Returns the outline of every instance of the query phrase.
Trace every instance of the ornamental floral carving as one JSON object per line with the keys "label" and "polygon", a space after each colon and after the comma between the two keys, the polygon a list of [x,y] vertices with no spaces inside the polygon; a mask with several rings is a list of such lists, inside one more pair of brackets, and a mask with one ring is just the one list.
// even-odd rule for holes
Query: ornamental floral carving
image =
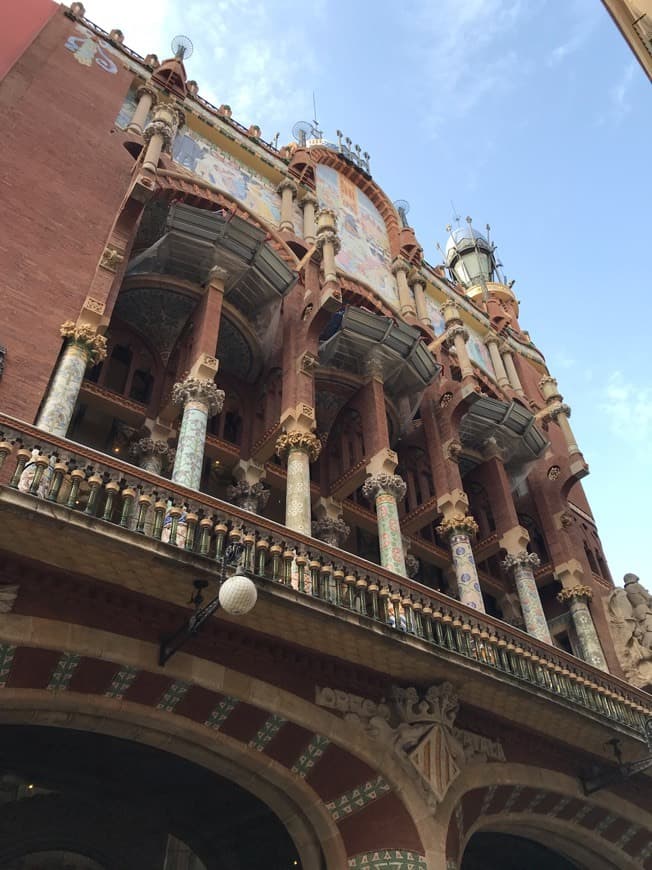
{"label": "ornamental floral carving", "polygon": [[562,591],[557,596],[557,600],[562,603],[578,599],[585,599],[588,601],[592,601],[593,593],[590,587],[586,585],[578,585],[580,584],[560,590]]}
{"label": "ornamental floral carving", "polygon": [[8,613],[12,611],[18,594],[19,589],[19,585],[0,585],[0,613]]}
{"label": "ornamental floral carving", "polygon": [[156,135],[160,135],[163,141],[164,148],[168,149],[176,132],[176,128],[173,124],[163,120],[153,120],[148,123],[143,132],[143,137],[147,143]]}
{"label": "ornamental floral carving", "polygon": [[371,502],[380,494],[385,493],[392,495],[398,501],[404,500],[407,489],[407,485],[403,479],[398,475],[391,474],[387,472],[379,472],[369,476],[363,485],[362,490],[363,496]]}
{"label": "ornamental floral carving", "polygon": [[93,365],[102,361],[106,358],[107,341],[105,337],[96,333],[95,328],[87,324],[82,324],[78,325],[72,321],[65,321],[60,328],[60,333],[62,337],[83,348],[88,355],[89,361]]}
{"label": "ornamental floral carving", "polygon": [[324,517],[312,522],[312,533],[314,537],[332,546],[341,547],[344,542],[350,535],[350,527],[339,517],[332,518],[328,517]]}
{"label": "ornamental floral carving", "polygon": [[502,566],[506,571],[510,571],[520,567],[535,569],[540,566],[540,560],[537,554],[528,552],[524,550],[516,554],[508,554],[502,562]]}
{"label": "ornamental floral carving", "polygon": [[455,338],[461,336],[465,342],[469,339],[469,333],[465,326],[461,324],[454,324],[447,329],[444,343],[447,348],[455,344]]}
{"label": "ornamental floral carving", "polygon": [[571,414],[571,409],[569,405],[565,403],[560,403],[548,409],[546,416],[549,420],[554,421],[561,415],[565,415],[570,418]]}
{"label": "ornamental floral carving", "polygon": [[222,411],[225,395],[223,390],[218,389],[213,380],[197,378],[188,376],[182,381],[174,384],[172,391],[172,403],[185,405],[189,402],[196,402],[205,406],[210,417]]}
{"label": "ornamental floral carving", "polygon": [[276,455],[283,459],[292,450],[302,450],[308,453],[310,461],[313,462],[317,460],[320,454],[322,446],[320,440],[314,433],[295,431],[294,432],[282,433],[278,438],[276,442]]}
{"label": "ornamental floral carving", "polygon": [[399,272],[403,272],[407,275],[411,268],[409,263],[403,259],[398,257],[392,261],[391,266],[391,270],[393,275],[397,276]]}
{"label": "ornamental floral carving", "polygon": [[316,688],[316,704],[338,713],[352,726],[362,728],[367,736],[392,748],[406,771],[418,784],[430,806],[434,809],[445,797],[450,787],[468,763],[505,762],[505,756],[501,743],[454,725],[459,708],[459,699],[452,685],[445,683],[429,687],[424,693],[412,687],[405,689],[393,687],[389,699],[378,702],[338,690],[327,688]]}
{"label": "ornamental floral carving", "polygon": [[333,250],[336,255],[341,249],[341,242],[337,233],[332,230],[328,229],[320,231],[315,243],[315,247],[318,253],[323,257],[323,250],[325,245],[328,244],[332,245]]}
{"label": "ornamental floral carving", "polygon": [[411,554],[405,554],[405,561],[407,576],[411,579],[415,579],[419,571],[420,567],[420,560],[415,556]]}
{"label": "ornamental floral carving", "polygon": [[249,483],[245,478],[227,487],[227,498],[238,506],[250,511],[256,513],[264,509],[269,498],[270,492],[260,481],[252,483]]}
{"label": "ornamental floral carving", "polygon": [[439,400],[439,406],[443,408],[447,407],[453,399],[453,392],[445,392]]}
{"label": "ornamental floral carving", "polygon": [[455,534],[464,534],[470,536],[477,534],[479,528],[474,518],[470,515],[457,514],[444,520],[437,528],[437,532],[443,537],[448,537]]}
{"label": "ornamental floral carving", "polygon": [[171,454],[173,455],[175,451],[163,440],[156,440],[149,438],[141,438],[140,440],[132,444],[129,449],[130,454],[134,456],[156,456],[169,458]]}
{"label": "ornamental floral carving", "polygon": [[289,178],[284,178],[277,186],[276,190],[280,194],[282,194],[284,190],[291,190],[293,197],[297,195],[298,189],[297,184]]}
{"label": "ornamental floral carving", "polygon": [[560,477],[561,471],[560,466],[556,465],[552,465],[548,470],[547,475],[548,479],[552,480],[556,480]]}

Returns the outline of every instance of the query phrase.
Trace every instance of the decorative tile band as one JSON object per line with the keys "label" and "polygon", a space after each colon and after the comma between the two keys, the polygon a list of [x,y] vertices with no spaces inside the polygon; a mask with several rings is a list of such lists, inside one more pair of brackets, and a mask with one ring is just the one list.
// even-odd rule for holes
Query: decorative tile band
{"label": "decorative tile band", "polygon": [[213,729],[218,730],[230,714],[237,704],[238,700],[229,696],[225,696],[216,706],[205,721],[204,724]]}
{"label": "decorative tile band", "polygon": [[51,691],[57,691],[66,690],[75,671],[79,663],[81,656],[70,652],[64,652],[58,661],[53,671],[48,684],[47,689]]}
{"label": "decorative tile band", "polygon": [[267,745],[276,735],[287,720],[277,714],[272,714],[265,722],[258,732],[249,742],[249,747],[254,749],[261,753]]}
{"label": "decorative tile band", "polygon": [[5,689],[7,680],[11,671],[14,655],[16,650],[16,646],[11,644],[0,644],[0,687]]}
{"label": "decorative tile band", "polygon": [[292,767],[292,772],[302,778],[306,778],[319,759],[320,759],[331,742],[323,735],[315,734],[306,749]]}
{"label": "decorative tile band", "polygon": [[134,681],[138,672],[136,668],[129,666],[123,666],[116,674],[113,678],[111,683],[105,694],[106,697],[117,699],[121,699],[130,687]]}
{"label": "decorative tile band", "polygon": [[180,681],[174,681],[167,689],[157,704],[157,709],[163,710],[169,712],[173,712],[176,707],[185,695],[190,687],[190,684]]}
{"label": "decorative tile band", "polygon": [[404,850],[383,849],[378,851],[368,852],[349,858],[347,866],[349,870],[427,870],[427,865],[425,857],[417,853]]}
{"label": "decorative tile band", "polygon": [[379,776],[342,795],[337,799],[325,804],[335,822],[358,811],[391,790],[390,786],[381,776]]}

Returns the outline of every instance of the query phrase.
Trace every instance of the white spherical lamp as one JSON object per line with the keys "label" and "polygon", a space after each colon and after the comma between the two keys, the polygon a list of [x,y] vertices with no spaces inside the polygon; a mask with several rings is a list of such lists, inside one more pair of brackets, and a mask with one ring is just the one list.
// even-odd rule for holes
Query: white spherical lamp
{"label": "white spherical lamp", "polygon": [[236,574],[225,580],[218,592],[220,605],[226,612],[232,615],[237,616],[243,615],[249,613],[255,605],[257,600],[257,590],[255,585],[250,578],[243,575]]}

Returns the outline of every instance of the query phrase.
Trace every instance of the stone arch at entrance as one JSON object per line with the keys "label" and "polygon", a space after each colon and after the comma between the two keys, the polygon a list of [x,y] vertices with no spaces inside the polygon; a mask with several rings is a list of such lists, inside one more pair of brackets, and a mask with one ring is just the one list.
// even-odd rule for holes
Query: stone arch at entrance
{"label": "stone arch at entrance", "polygon": [[477,850],[478,838],[490,834],[519,838],[547,849],[560,857],[560,869],[565,861],[594,870],[637,870],[652,867],[652,835],[638,808],[612,794],[585,797],[576,779],[556,772],[517,764],[501,766],[499,782],[491,766],[469,771],[457,781],[440,810],[445,831],[446,870],[472,870],[473,865],[466,853],[470,843],[469,856]]}
{"label": "stone arch at entrance", "polygon": [[363,734],[305,698],[216,664],[180,652],[163,672],[156,667],[157,647],[150,643],[89,628],[15,614],[0,618],[0,723],[51,725],[112,735],[169,751],[226,777],[263,800],[286,826],[299,852],[303,868],[342,868],[348,865],[375,868],[376,854],[390,855],[397,868],[424,867],[433,850],[434,836],[423,800],[414,784],[406,783],[402,769],[392,752],[370,744]]}

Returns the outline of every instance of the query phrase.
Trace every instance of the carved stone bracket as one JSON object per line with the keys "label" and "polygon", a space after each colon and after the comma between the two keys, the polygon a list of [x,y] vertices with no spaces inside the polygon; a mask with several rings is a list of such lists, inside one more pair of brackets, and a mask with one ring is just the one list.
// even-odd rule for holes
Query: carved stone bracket
{"label": "carved stone bracket", "polygon": [[76,324],[72,321],[66,321],[61,325],[60,330],[61,336],[69,341],[82,347],[88,355],[90,364],[95,364],[103,361],[106,357],[107,339],[102,335],[97,334],[94,328],[86,324]]}
{"label": "carved stone bracket", "polygon": [[124,259],[124,252],[114,246],[108,245],[104,250],[99,264],[101,268],[114,273],[117,271]]}
{"label": "carved stone bracket", "polygon": [[225,395],[223,390],[217,388],[213,381],[189,376],[182,381],[174,384],[172,391],[172,403],[185,405],[191,401],[205,406],[210,416],[220,413],[223,407]]}
{"label": "carved stone bracket", "polygon": [[404,500],[407,489],[407,485],[403,479],[398,475],[391,474],[386,472],[378,472],[369,476],[365,481],[362,488],[362,493],[365,498],[372,502],[380,493],[387,493],[391,495],[398,501]]}

